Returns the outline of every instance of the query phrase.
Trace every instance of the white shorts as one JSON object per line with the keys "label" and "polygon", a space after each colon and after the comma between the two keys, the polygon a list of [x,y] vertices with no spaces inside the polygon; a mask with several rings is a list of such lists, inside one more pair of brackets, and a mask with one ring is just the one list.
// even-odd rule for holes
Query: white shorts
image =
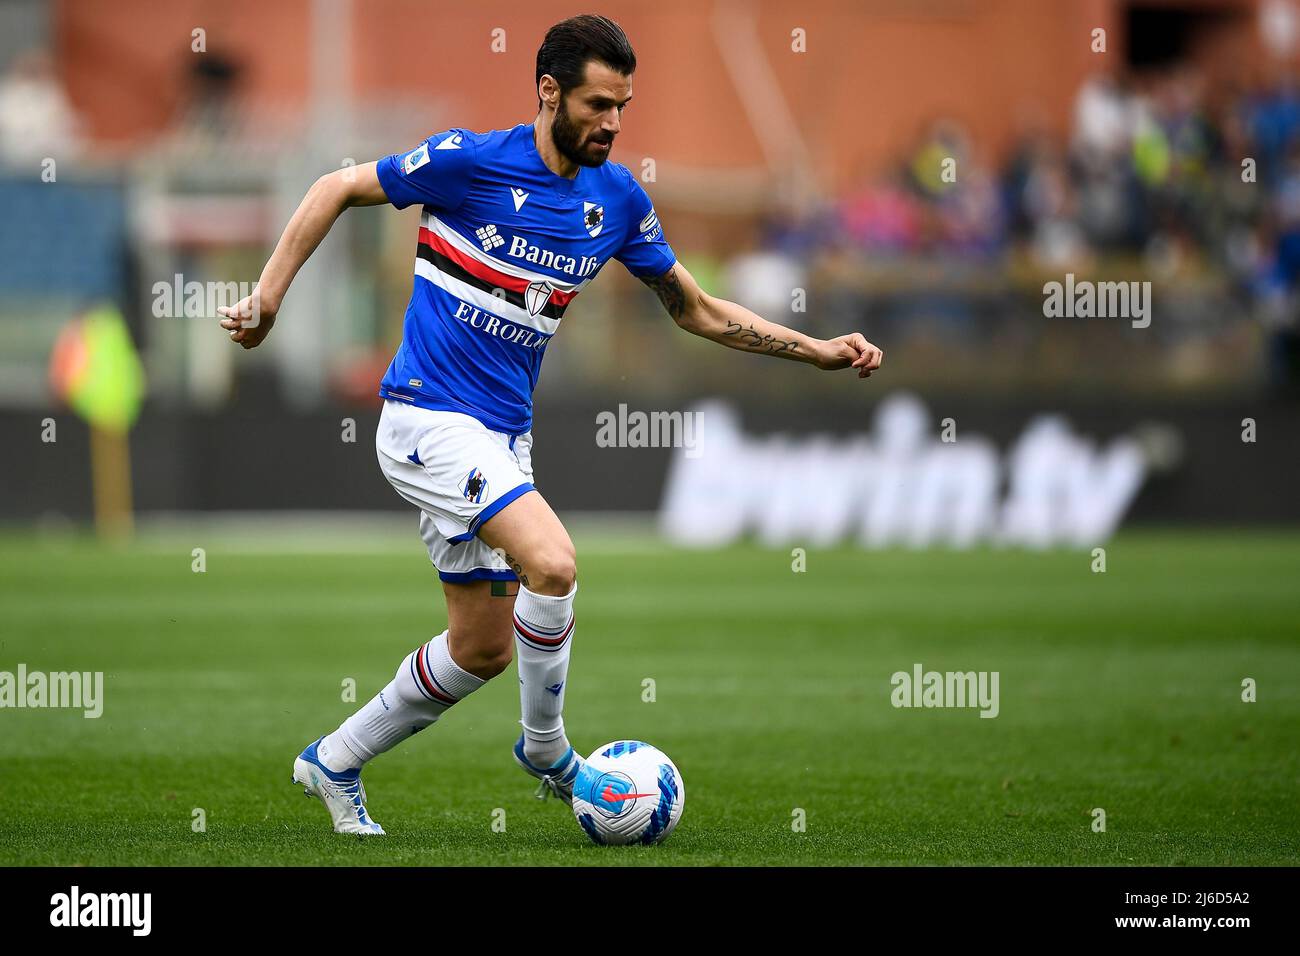
{"label": "white shorts", "polygon": [[420,533],[442,581],[514,580],[518,578],[505,561],[476,536],[480,526],[507,505],[532,489],[531,432],[516,436],[491,430],[475,418],[461,413],[427,409],[386,398],[376,435],[376,450],[381,470],[400,495],[420,509]]}

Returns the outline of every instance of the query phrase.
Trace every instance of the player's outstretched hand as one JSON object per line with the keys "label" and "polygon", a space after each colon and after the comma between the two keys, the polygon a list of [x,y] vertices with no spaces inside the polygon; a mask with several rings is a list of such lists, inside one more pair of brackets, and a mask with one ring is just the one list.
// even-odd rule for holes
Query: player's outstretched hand
{"label": "player's outstretched hand", "polygon": [[275,322],[276,310],[263,301],[258,290],[254,289],[253,293],[231,306],[219,306],[217,312],[223,316],[220,326],[230,331],[231,340],[246,349],[254,348],[266,338]]}
{"label": "player's outstretched hand", "polygon": [[862,334],[854,332],[824,342],[826,347],[817,364],[822,370],[835,370],[845,368],[858,368],[858,378],[870,377],[871,372],[879,368],[883,360],[883,351],[866,340]]}

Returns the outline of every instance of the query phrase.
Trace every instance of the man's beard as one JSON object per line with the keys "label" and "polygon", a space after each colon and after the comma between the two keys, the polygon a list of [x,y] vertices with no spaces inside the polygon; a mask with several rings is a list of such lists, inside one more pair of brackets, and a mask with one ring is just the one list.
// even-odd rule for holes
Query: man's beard
{"label": "man's beard", "polygon": [[[580,166],[597,167],[603,164],[610,154],[610,150],[601,151],[597,156],[584,150],[580,139],[581,133],[577,126],[573,124],[565,106],[565,99],[562,95],[555,117],[551,126],[551,134],[553,142],[559,152],[570,161]],[[612,136],[609,141],[612,145]],[[606,134],[598,134],[602,137]]]}

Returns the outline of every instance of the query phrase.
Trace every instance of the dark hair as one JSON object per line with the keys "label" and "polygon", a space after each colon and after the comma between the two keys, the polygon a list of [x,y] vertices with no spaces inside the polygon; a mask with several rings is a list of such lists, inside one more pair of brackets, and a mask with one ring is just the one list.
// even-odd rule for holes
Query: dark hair
{"label": "dark hair", "polygon": [[[547,32],[537,54],[535,88],[544,74],[549,74],[556,79],[563,94],[583,83],[586,63],[595,60],[625,76],[634,73],[636,66],[635,53],[623,30],[616,22],[600,15],[586,14],[572,17],[553,25]],[[539,96],[537,109],[541,110],[541,101]]]}

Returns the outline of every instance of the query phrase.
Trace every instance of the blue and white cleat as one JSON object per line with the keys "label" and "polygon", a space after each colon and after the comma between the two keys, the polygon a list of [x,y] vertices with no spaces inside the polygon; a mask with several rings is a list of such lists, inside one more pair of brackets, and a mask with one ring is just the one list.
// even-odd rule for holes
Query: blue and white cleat
{"label": "blue and white cleat", "polygon": [[304,786],[304,794],[309,797],[315,796],[325,805],[331,814],[334,832],[367,835],[385,835],[383,828],[369,817],[365,807],[366,796],[359,769],[338,772],[329,770],[318,760],[317,749],[320,743],[320,739],[310,745],[295,759],[292,782]]}
{"label": "blue and white cleat", "polygon": [[570,746],[562,756],[548,768],[540,768],[530,762],[525,754],[524,747],[525,738],[522,733],[513,750],[515,760],[525,771],[541,780],[535,796],[539,799],[545,799],[549,792],[571,806],[572,802],[574,784],[585,760]]}

